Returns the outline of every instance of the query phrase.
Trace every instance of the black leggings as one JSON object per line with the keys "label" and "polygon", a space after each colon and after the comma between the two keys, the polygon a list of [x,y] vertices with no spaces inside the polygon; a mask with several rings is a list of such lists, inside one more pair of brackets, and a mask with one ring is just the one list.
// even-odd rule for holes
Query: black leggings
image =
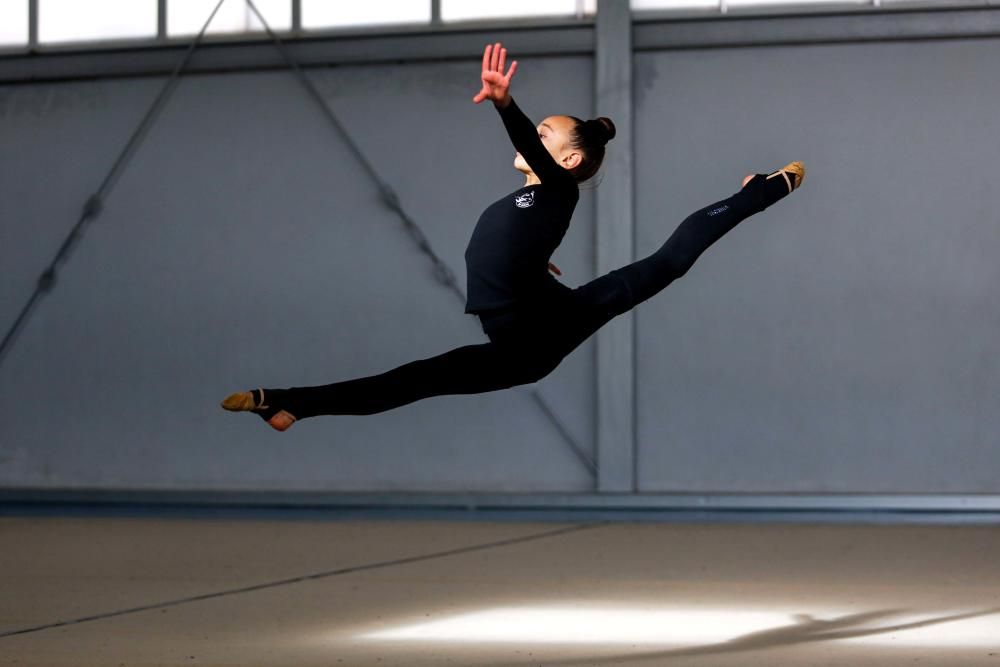
{"label": "black leggings", "polygon": [[533,303],[478,316],[490,342],[459,347],[432,357],[410,362],[380,374],[320,386],[265,390],[265,402],[300,419],[320,415],[365,415],[378,413],[432,396],[489,392],[538,381],[550,373],[571,352],[607,322],[643,302],[686,273],[705,250],[745,218],[760,212],[787,194],[787,186],[780,175],[770,179],[759,173],[738,192],[689,215],[657,251],[645,258],[615,270],[576,288],[565,287],[543,303]]}

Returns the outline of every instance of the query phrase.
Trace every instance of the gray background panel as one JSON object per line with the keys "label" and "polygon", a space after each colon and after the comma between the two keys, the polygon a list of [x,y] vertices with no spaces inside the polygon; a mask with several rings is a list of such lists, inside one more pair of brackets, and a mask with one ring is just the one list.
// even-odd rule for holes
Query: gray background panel
{"label": "gray background panel", "polygon": [[[103,214],[89,229],[0,371],[0,485],[110,488],[533,491],[588,491],[594,482],[524,388],[484,395],[434,398],[373,417],[330,417],[304,421],[291,433],[278,435],[253,416],[225,414],[217,404],[224,395],[244,387],[318,384],[381,372],[400,364],[487,339],[458,298],[435,281],[431,266],[316,107],[288,72],[185,78],[110,198]],[[479,61],[431,65],[346,67],[316,72],[319,88],[465,288],[463,251],[479,214],[490,202],[524,183],[512,168],[513,150],[492,105],[474,105]],[[13,86],[0,91],[4,153],[0,183],[3,281],[0,305],[3,323],[11,322],[48,261],[158,90],[160,79]],[[518,97],[536,122],[549,113],[591,112],[590,58],[536,58],[519,73]],[[593,450],[593,342],[588,341],[537,387],[582,446]],[[584,193],[567,239],[553,258],[571,286],[593,277],[593,193]]]}
{"label": "gray background panel", "polygon": [[636,54],[637,116],[637,151],[637,254],[652,252],[688,213],[733,193],[746,173],[770,171],[796,158],[806,162],[808,174],[803,190],[743,223],[706,252],[687,275],[637,310],[639,484],[642,491],[741,492],[996,492],[1000,485],[997,454],[1000,443],[1000,303],[996,297],[1000,276],[1000,223],[992,207],[1000,122],[996,109],[998,41],[953,41],[652,52]]}

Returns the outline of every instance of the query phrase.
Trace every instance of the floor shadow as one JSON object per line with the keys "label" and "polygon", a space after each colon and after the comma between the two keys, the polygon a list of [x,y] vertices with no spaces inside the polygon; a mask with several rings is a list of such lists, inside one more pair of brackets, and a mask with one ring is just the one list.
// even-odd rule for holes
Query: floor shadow
{"label": "floor shadow", "polygon": [[[906,609],[892,609],[849,614],[830,620],[820,620],[808,614],[796,614],[792,624],[740,636],[720,643],[677,649],[617,655],[600,655],[543,661],[545,665],[572,665],[586,662],[591,665],[597,659],[603,665],[623,665],[631,662],[689,656],[696,656],[739,652],[816,642],[868,636],[918,628],[953,621],[1000,613],[1000,607],[983,610],[942,616],[906,623],[869,627],[870,623],[904,613]],[[509,667],[509,661],[503,667]]]}

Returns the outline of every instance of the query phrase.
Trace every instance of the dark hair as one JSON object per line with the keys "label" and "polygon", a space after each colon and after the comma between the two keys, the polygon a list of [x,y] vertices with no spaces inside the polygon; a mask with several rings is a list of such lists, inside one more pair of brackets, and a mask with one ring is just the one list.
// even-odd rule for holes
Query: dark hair
{"label": "dark hair", "polygon": [[583,161],[572,172],[579,183],[593,177],[599,169],[605,156],[605,144],[616,136],[616,129],[614,123],[608,117],[601,117],[584,121],[574,116],[569,116],[575,123],[570,136],[570,146],[575,149],[580,150],[583,155]]}

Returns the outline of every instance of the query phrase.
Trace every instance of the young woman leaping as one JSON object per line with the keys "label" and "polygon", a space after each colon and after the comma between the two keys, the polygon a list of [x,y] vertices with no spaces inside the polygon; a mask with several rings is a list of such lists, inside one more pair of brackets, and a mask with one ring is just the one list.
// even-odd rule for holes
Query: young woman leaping
{"label": "young woman leaping", "polygon": [[476,313],[490,342],[463,346],[432,357],[410,362],[381,374],[310,387],[264,388],[234,393],[221,402],[226,410],[255,412],[279,432],[288,429],[296,420],[322,415],[365,415],[378,413],[432,396],[488,392],[538,381],[553,371],[562,359],[611,319],[630,310],[685,274],[706,249],[744,219],[762,211],[800,186],[806,173],[802,162],[793,162],[772,173],[746,175],[738,192],[690,214],[654,254],[571,289],[548,273],[559,270],[548,261],[565,234],[579,196],[579,183],[592,177],[602,164],[606,143],[615,137],[615,125],[606,117],[584,121],[571,115],[547,116],[537,127],[522,113],[510,95],[510,82],[518,66],[515,60],[505,74],[506,50],[499,42],[485,47],[482,64],[482,88],[472,101],[492,101],[516,150],[513,166],[526,177],[524,186],[491,204],[480,216],[465,253],[468,292],[465,313]]}

